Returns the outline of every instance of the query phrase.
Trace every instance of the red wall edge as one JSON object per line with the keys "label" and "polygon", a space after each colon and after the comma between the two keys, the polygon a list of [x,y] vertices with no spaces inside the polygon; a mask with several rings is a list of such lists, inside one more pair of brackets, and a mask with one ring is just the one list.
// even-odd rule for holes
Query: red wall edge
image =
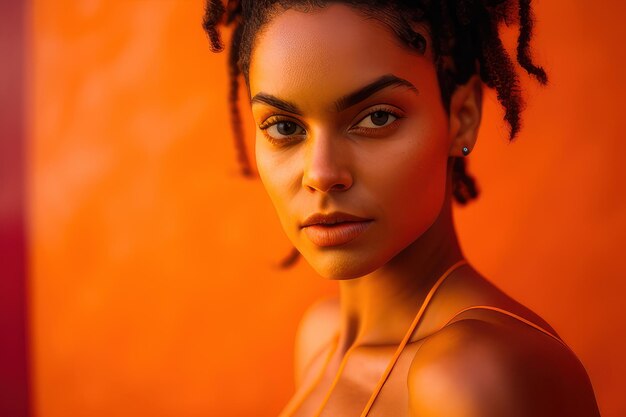
{"label": "red wall edge", "polygon": [[0,416],[24,417],[29,415],[29,381],[28,370],[26,301],[27,283],[26,279],[27,268],[25,206],[25,109],[24,104],[25,80],[25,30],[26,2],[18,1],[0,2],[0,109]]}

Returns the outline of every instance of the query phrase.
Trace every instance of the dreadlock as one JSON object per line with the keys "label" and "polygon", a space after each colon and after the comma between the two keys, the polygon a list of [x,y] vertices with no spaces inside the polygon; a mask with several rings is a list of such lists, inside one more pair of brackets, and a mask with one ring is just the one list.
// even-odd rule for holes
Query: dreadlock
{"label": "dreadlock", "polygon": [[[241,172],[246,177],[253,176],[245,145],[238,100],[239,80],[242,73],[249,90],[248,72],[254,36],[262,26],[268,22],[277,11],[293,8],[306,11],[314,7],[320,8],[329,3],[344,3],[356,8],[366,15],[384,21],[408,47],[424,52],[427,44],[423,36],[412,29],[412,24],[425,24],[431,38],[442,101],[448,114],[452,94],[457,86],[466,83],[472,75],[478,73],[483,83],[495,90],[498,100],[504,108],[504,120],[509,127],[509,141],[513,141],[520,130],[520,115],[524,106],[515,65],[500,39],[499,27],[502,22],[507,26],[517,22],[519,29],[516,56],[517,63],[530,75],[534,77],[544,86],[548,81],[544,69],[534,64],[530,55],[530,41],[532,33],[533,18],[530,0],[391,0],[227,0],[226,5],[220,0],[207,0],[203,22],[213,52],[221,52],[224,48],[218,26],[233,26],[228,60],[230,85],[229,98],[232,126]],[[467,172],[467,158],[456,157],[453,164],[453,195],[458,204],[464,205],[478,196],[479,191],[474,177]],[[297,261],[298,253],[295,249],[282,263],[281,267],[287,267]]]}

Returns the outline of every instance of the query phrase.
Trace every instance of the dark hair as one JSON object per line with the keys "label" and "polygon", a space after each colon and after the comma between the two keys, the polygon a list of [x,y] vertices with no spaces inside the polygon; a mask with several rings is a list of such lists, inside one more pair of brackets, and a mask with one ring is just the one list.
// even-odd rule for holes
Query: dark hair
{"label": "dark hair", "polygon": [[[504,119],[510,127],[509,140],[513,141],[520,128],[520,115],[523,105],[516,69],[500,38],[498,25],[519,23],[519,35],[517,41],[517,63],[542,84],[547,84],[547,76],[543,68],[535,65],[530,56],[530,44],[533,22],[530,0],[398,0],[394,1],[372,0],[228,0],[225,8],[221,0],[207,0],[203,24],[210,41],[212,52],[220,52],[224,49],[218,29],[220,25],[233,26],[228,62],[230,82],[229,99],[232,125],[241,171],[244,176],[253,176],[245,146],[238,104],[239,78],[242,73],[249,88],[248,72],[254,36],[260,28],[270,20],[275,13],[291,8],[307,11],[314,7],[322,8],[329,3],[342,3],[352,6],[367,16],[383,21],[406,46],[424,53],[426,49],[426,39],[412,28],[412,24],[424,24],[430,36],[442,99],[445,109],[449,113],[450,100],[456,86],[465,84],[473,74],[478,73],[483,83],[496,91],[498,100],[505,109]],[[466,157],[456,157],[453,166],[453,197],[462,206],[479,195],[475,179],[466,171]],[[295,251],[283,264],[293,263],[298,256]]]}

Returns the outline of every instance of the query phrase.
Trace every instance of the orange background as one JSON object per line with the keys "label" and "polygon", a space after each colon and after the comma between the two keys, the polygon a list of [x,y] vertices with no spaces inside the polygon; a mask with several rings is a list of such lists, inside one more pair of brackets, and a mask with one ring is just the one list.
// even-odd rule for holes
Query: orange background
{"label": "orange background", "polygon": [[[30,265],[29,289],[33,413],[40,417],[276,416],[292,391],[292,353],[295,328],[306,306],[322,295],[336,292],[336,285],[319,277],[302,260],[292,271],[280,271],[274,266],[291,249],[259,181],[240,178],[229,128],[225,54],[212,54],[201,28],[202,1],[144,0],[110,2],[34,0],[29,17],[28,170]],[[549,70],[551,85],[544,90],[522,76],[528,104],[519,141],[509,144],[494,93],[488,93],[479,141],[468,162],[483,192],[478,201],[455,212],[462,247],[471,263],[496,284],[546,318],[578,354],[589,373],[604,417],[626,416],[623,392],[626,372],[625,269],[621,263],[626,230],[625,141],[622,133],[624,89],[624,3],[620,0],[603,1],[601,5],[556,0],[536,2],[535,59]]]}

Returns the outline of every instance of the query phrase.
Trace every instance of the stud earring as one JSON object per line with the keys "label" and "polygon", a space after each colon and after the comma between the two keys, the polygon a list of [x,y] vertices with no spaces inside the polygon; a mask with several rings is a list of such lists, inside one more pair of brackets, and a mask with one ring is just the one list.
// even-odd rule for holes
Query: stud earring
{"label": "stud earring", "polygon": [[467,156],[470,152],[471,151],[467,148],[469,147],[463,147],[462,152],[464,156]]}

